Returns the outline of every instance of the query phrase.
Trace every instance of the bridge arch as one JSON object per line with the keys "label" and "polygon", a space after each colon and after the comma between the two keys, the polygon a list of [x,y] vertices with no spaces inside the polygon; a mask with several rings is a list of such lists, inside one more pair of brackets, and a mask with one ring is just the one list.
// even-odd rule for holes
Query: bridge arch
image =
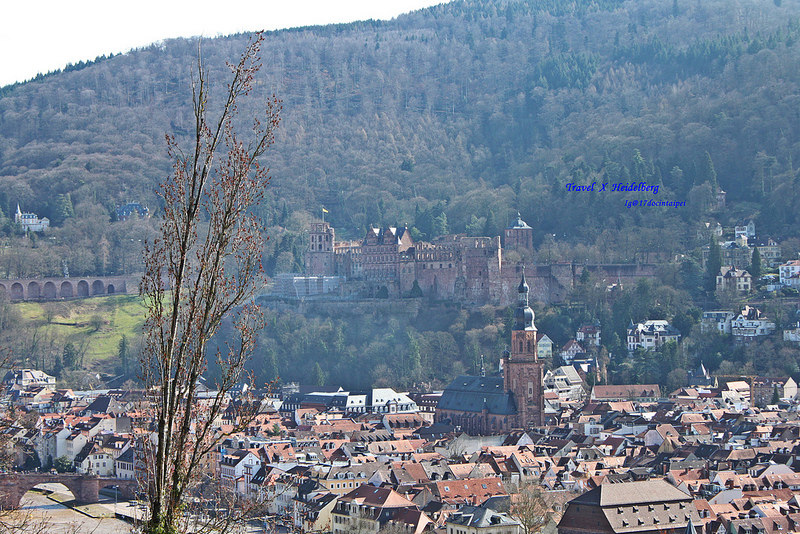
{"label": "bridge arch", "polygon": [[47,281],[44,285],[42,295],[45,299],[55,299],[57,295],[56,285],[51,281]]}
{"label": "bridge arch", "polygon": [[70,298],[74,296],[74,292],[72,283],[68,281],[61,282],[60,293],[61,298]]}
{"label": "bridge arch", "polygon": [[7,289],[5,285],[1,283],[0,284],[0,293],[6,293],[7,291]]}
{"label": "bridge arch", "polygon": [[104,294],[105,290],[104,283],[100,280],[96,280],[92,282],[91,290],[91,294],[94,295],[100,295]]}
{"label": "bridge arch", "polygon": [[77,297],[89,297],[89,283],[85,280],[80,280],[77,285]]}
{"label": "bridge arch", "polygon": [[25,493],[37,486],[46,483],[58,483],[63,485],[71,491],[77,502],[86,504],[99,502],[98,490],[102,487],[119,486],[120,493],[124,496],[135,495],[138,484],[137,480],[120,479],[108,477],[100,477],[88,475],[37,473],[6,473],[0,475],[0,508],[5,509],[15,509],[20,506],[20,502]]}
{"label": "bridge arch", "polygon": [[27,292],[27,299],[39,299],[41,296],[41,287],[39,283],[35,281],[31,281],[28,285]]}
{"label": "bridge arch", "polygon": [[11,287],[11,300],[20,300],[24,299],[24,289],[22,284],[18,282],[14,282]]}
{"label": "bridge arch", "polygon": [[114,284],[110,283],[107,286],[107,294],[114,294],[115,292],[115,288]]}

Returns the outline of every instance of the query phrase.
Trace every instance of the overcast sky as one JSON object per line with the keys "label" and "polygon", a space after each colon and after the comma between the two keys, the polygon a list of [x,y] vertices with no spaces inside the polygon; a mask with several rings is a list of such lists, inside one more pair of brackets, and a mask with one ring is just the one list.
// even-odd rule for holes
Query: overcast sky
{"label": "overcast sky", "polygon": [[61,68],[67,64],[92,59],[104,54],[124,52],[168,38],[202,35],[208,37],[263,29],[267,30],[368,19],[389,19],[406,12],[440,3],[444,0],[194,0],[139,0],[135,1],[105,0],[15,0],[4,3],[0,20],[0,86],[32,78],[38,74]]}

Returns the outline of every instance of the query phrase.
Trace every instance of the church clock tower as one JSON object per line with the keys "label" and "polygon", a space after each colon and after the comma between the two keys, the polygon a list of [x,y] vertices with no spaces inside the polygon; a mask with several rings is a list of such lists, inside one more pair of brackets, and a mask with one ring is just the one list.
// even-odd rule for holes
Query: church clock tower
{"label": "church clock tower", "polygon": [[522,277],[518,290],[518,303],[514,318],[514,324],[511,334],[511,347],[504,359],[504,391],[512,393],[517,410],[515,426],[523,428],[544,425],[543,369],[543,362],[538,359],[537,348],[537,330],[534,324],[534,313],[528,302],[529,287],[526,281],[523,267]]}

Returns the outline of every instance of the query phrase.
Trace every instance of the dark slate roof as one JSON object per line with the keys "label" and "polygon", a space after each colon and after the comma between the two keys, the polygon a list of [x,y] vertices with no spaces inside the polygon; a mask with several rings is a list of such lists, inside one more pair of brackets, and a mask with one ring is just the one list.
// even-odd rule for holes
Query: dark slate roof
{"label": "dark slate roof", "polygon": [[462,375],[456,378],[444,391],[437,407],[441,409],[481,413],[485,404],[490,414],[503,415],[509,415],[516,414],[516,407],[511,393],[504,392],[503,377],[486,377]]}
{"label": "dark slate roof", "polygon": [[461,508],[458,512],[450,514],[447,519],[447,523],[476,528],[486,528],[496,526],[513,526],[521,524],[504,513],[497,512],[489,508],[466,506]]}

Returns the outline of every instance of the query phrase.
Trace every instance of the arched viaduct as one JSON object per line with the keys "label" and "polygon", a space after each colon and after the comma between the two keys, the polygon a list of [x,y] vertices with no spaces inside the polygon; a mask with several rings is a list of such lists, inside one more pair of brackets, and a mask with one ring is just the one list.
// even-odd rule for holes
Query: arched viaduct
{"label": "arched viaduct", "polygon": [[73,494],[77,502],[81,504],[95,503],[99,501],[99,490],[103,488],[117,486],[123,498],[128,500],[133,499],[139,486],[137,480],[87,475],[36,473],[5,473],[0,475],[0,507],[5,510],[18,508],[21,500],[25,493],[41,483],[60,483],[67,487]]}
{"label": "arched viaduct", "polygon": [[77,278],[55,278],[21,279],[0,280],[0,295],[4,292],[12,300],[41,300],[45,301],[117,294],[125,294],[137,288],[135,280],[128,277],[81,277]]}

